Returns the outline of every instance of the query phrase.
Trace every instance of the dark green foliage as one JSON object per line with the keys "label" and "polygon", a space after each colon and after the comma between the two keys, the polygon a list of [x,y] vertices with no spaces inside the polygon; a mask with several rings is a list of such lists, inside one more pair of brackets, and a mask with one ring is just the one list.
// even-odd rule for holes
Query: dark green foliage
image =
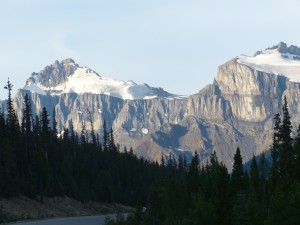
{"label": "dark green foliage", "polygon": [[[99,139],[100,134],[96,136],[91,119],[91,137],[87,131],[84,123],[82,123],[82,131],[79,139],[73,128],[72,120],[69,129],[65,128],[62,136],[58,137],[56,114],[54,109],[51,118],[51,127],[47,108],[43,108],[40,117],[36,115],[33,120],[30,100],[27,93],[24,97],[23,114],[21,118],[21,127],[18,126],[18,121],[13,106],[11,96],[12,85],[9,81],[6,87],[9,96],[7,104],[8,112],[6,117],[0,109],[0,191],[0,197],[10,197],[20,195],[25,195],[30,197],[67,195],[80,200],[92,200],[108,202],[117,202],[129,205],[134,205],[140,200],[144,205],[148,198],[147,194],[153,187],[157,187],[163,180],[176,170],[176,168],[166,168],[135,156],[132,149],[121,154],[119,145],[115,143],[113,130],[107,131],[106,122],[104,122],[104,144],[102,145]],[[175,207],[174,199],[169,199]],[[179,191],[173,196],[180,195]]]}
{"label": "dark green foliage", "polygon": [[286,97],[284,99],[282,110],[282,117],[281,119],[280,114],[276,114],[274,118],[274,129],[273,142],[271,150],[272,157],[273,163],[271,173],[272,187],[277,190],[281,188],[284,189],[293,183],[292,180],[293,174],[296,172],[295,167],[296,163],[295,158],[297,158],[296,154],[297,150],[297,139],[295,142],[295,146],[293,146],[293,138],[291,137],[292,129]]}
{"label": "dark green foliage", "polygon": [[257,194],[259,190],[260,180],[259,173],[259,169],[257,163],[256,158],[254,155],[251,161],[250,168],[250,185],[251,191],[255,194],[256,192]]}
{"label": "dark green foliage", "polygon": [[238,147],[234,156],[234,159],[233,168],[231,176],[232,184],[237,192],[243,189],[244,187],[244,181],[245,175],[243,167],[243,163],[241,153],[239,147]]}
{"label": "dark green foliage", "polygon": [[192,161],[189,167],[187,177],[187,184],[188,192],[190,196],[190,198],[194,197],[198,192],[199,191],[200,177],[200,172],[199,157],[197,152],[195,152],[194,157],[193,155]]}
{"label": "dark green foliage", "polygon": [[282,141],[282,136],[280,132],[281,130],[281,118],[279,113],[277,113],[274,118],[274,125],[273,142],[271,148],[271,152],[273,163],[273,164],[277,166],[279,158],[279,154]]}
{"label": "dark green foliage", "polygon": [[292,127],[290,119],[289,112],[287,104],[286,96],[284,96],[284,103],[282,108],[283,114],[282,124],[280,132],[282,137],[282,146],[280,154],[282,161],[290,160],[293,156],[293,150],[292,143],[293,145],[293,140],[291,136],[292,131]]}
{"label": "dark green foliage", "polygon": [[[300,224],[300,216],[299,212],[300,196],[300,125],[298,129],[298,134],[293,144],[291,136],[291,125],[287,105],[286,98],[284,98],[283,109],[283,118],[277,113],[274,119],[275,123],[274,129],[273,142],[271,149],[271,153],[273,164],[268,163],[265,153],[262,153],[258,159],[254,157],[252,158],[249,172],[243,170],[243,162],[239,147],[234,157],[233,169],[230,178],[225,166],[217,160],[216,153],[211,154],[210,162],[205,165],[207,166],[200,165],[197,154],[194,155],[191,163],[188,168],[186,175],[179,171],[184,171],[183,160],[179,158],[178,169],[178,173],[186,177],[186,195],[178,195],[177,200],[177,205],[185,205],[185,209],[176,220],[172,220],[175,211],[168,199],[172,196],[171,191],[167,191],[167,185],[163,183],[155,192],[151,192],[151,197],[148,203],[149,210],[144,213],[137,213],[130,217],[124,224],[130,225],[135,224],[183,224],[203,224],[207,225],[220,224],[266,225],[281,224]],[[172,161],[170,156],[167,164],[166,159],[162,157],[162,161],[167,168]],[[173,189],[178,188],[178,184],[172,184]]]}
{"label": "dark green foliage", "polygon": [[283,117],[276,113],[273,140],[271,148],[273,164],[269,164],[264,153],[258,158],[252,158],[249,172],[244,170],[240,149],[237,148],[234,160],[232,173],[229,175],[226,167],[217,158],[215,151],[205,166],[200,162],[197,152],[193,156],[192,160],[189,164],[184,155],[178,158],[174,155],[162,156],[161,165],[135,156],[131,147],[128,152],[126,146],[120,153],[120,145],[116,144],[112,128],[108,130],[105,120],[103,126],[103,134],[95,134],[92,118],[90,122],[92,132],[87,131],[83,121],[81,134],[74,133],[72,120],[68,128],[64,128],[63,136],[59,137],[54,110],[51,119],[51,127],[47,110],[43,108],[41,115],[33,118],[29,96],[24,96],[23,114],[20,127],[13,107],[11,93],[12,86],[8,80],[6,88],[8,90],[7,115],[0,111],[0,197],[11,197],[21,195],[32,197],[37,197],[66,195],[84,201],[90,200],[115,203],[117,202],[137,207],[136,213],[129,216],[127,221],[119,214],[117,221],[107,220],[105,224],[142,225],[185,225],[202,224],[209,225],[254,224],[258,225],[287,224],[300,224],[300,216],[299,212],[300,196],[300,128],[294,142],[291,136],[291,126],[286,99],[283,104]]}
{"label": "dark green foliage", "polygon": [[299,182],[298,184],[294,186],[286,192],[280,192],[275,195],[272,197],[270,215],[267,219],[266,225],[275,225],[280,224],[291,225],[300,224],[299,206],[300,204],[300,189]]}

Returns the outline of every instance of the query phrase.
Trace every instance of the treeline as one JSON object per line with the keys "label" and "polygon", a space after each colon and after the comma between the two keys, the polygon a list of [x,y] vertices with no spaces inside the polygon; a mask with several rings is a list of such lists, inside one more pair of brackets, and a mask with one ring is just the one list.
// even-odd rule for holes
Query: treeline
{"label": "treeline", "polygon": [[150,188],[161,184],[173,172],[169,169],[135,156],[132,150],[125,147],[120,152],[120,146],[115,143],[112,129],[107,129],[105,121],[102,136],[95,133],[93,126],[93,121],[87,121],[92,128],[90,132],[86,132],[85,123],[82,123],[82,131],[78,134],[74,131],[72,123],[69,129],[65,128],[62,134],[58,135],[55,112],[49,115],[45,107],[40,115],[33,115],[29,97],[25,94],[21,121],[20,125],[13,105],[11,95],[12,85],[9,81],[5,87],[8,91],[7,110],[0,113],[0,197],[10,198],[14,196],[23,195],[42,200],[44,196],[59,196],[66,195],[82,201],[90,200],[124,204],[134,206],[138,203],[145,204]]}
{"label": "treeline", "polygon": [[229,174],[224,164],[218,161],[215,153],[211,155],[210,162],[203,166],[199,165],[199,158],[196,152],[186,171],[179,177],[169,177],[166,183],[156,188],[152,189],[148,196],[148,203],[146,208],[138,208],[135,214],[130,216],[125,221],[121,216],[117,217],[117,222],[107,220],[106,225],[118,224],[129,225],[232,225],[274,225],[282,224],[289,225],[300,224],[300,215],[299,211],[300,201],[300,125],[298,129],[298,135],[293,139],[291,135],[292,129],[286,98],[284,98],[282,112],[277,114],[274,119],[275,123],[274,129],[273,142],[270,148],[272,158],[272,162],[268,161],[264,153],[258,158],[254,157],[251,161],[249,170],[244,170],[240,149],[238,148],[234,156],[233,171]]}
{"label": "treeline", "polygon": [[170,155],[169,159],[163,158],[161,164],[147,161],[134,155],[132,149],[128,150],[115,144],[113,130],[107,128],[104,121],[103,132],[100,136],[94,131],[92,118],[89,122],[92,130],[87,133],[84,122],[80,133],[75,132],[72,125],[59,135],[54,110],[50,117],[45,107],[40,115],[33,115],[29,97],[25,94],[21,121],[19,125],[11,96],[12,85],[9,81],[5,87],[8,91],[7,110],[0,112],[0,197],[7,198],[20,195],[25,195],[42,201],[44,196],[48,197],[66,195],[82,201],[91,200],[126,204],[137,208],[136,212],[125,221],[120,216],[117,222],[107,220],[107,224],[146,225],[194,225],[203,224],[221,225],[244,224],[268,225],[277,224],[300,224],[299,206],[300,202],[300,125],[297,136],[293,139],[291,135],[292,129],[286,98],[284,100],[281,113],[276,114],[275,119],[273,142],[271,148],[272,163],[268,162],[264,153],[258,158],[253,157],[248,171],[244,170],[240,149],[237,149],[233,161],[233,169],[230,174],[224,164],[219,162],[215,153],[211,155],[209,162],[205,165],[200,164],[197,151],[189,164],[184,158],[175,159]]}

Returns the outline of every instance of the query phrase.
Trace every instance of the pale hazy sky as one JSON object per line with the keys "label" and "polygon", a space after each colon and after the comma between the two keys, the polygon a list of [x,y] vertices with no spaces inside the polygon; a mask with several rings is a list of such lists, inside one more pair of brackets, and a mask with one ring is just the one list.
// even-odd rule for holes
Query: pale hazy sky
{"label": "pale hazy sky", "polygon": [[27,78],[34,72],[38,72],[56,60],[60,61],[66,58],[73,58],[80,66],[87,66],[93,69],[101,75],[122,80],[132,80],[138,83],[147,83],[152,86],[160,86],[172,93],[189,95],[197,92],[207,84],[212,83],[217,71],[217,66],[240,54],[252,55],[255,51],[264,49],[283,41],[290,45],[300,45],[300,31],[299,20],[300,0],[254,0],[250,1],[232,0],[131,0],[0,0],[0,99],[6,99],[6,93],[3,88],[9,76],[14,86],[14,91],[24,86]]}

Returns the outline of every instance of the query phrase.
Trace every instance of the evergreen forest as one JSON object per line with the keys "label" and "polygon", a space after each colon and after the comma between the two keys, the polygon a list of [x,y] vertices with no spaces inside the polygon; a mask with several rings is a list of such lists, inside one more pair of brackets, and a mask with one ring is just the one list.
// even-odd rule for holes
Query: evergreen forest
{"label": "evergreen forest", "polygon": [[103,134],[97,134],[93,128],[93,120],[87,121],[92,129],[88,132],[83,121],[80,134],[74,131],[72,124],[70,128],[65,128],[63,132],[58,132],[54,109],[50,115],[45,107],[40,115],[33,115],[29,97],[25,94],[21,122],[17,118],[11,95],[12,85],[8,80],[6,87],[8,94],[6,111],[1,110],[0,115],[0,198],[9,198],[22,195],[42,200],[43,197],[62,196],[68,196],[83,201],[91,200],[112,203],[120,203],[135,207],[136,211],[125,220],[122,216],[118,216],[116,221],[108,219],[106,225],[210,225],[230,225],[234,224],[245,225],[300,224],[300,125],[296,137],[292,137],[292,128],[286,98],[284,98],[282,111],[275,115],[274,120],[273,140],[270,149],[271,160],[263,153],[258,157],[253,156],[249,168],[245,171],[241,151],[238,147],[233,160],[233,168],[230,173],[222,162],[218,160],[216,153],[212,153],[208,162],[204,164],[200,163],[198,153],[194,153],[191,162],[187,162],[184,156],[177,158],[171,155],[167,158],[162,157],[161,162],[152,162],[134,155],[132,150],[115,143],[113,130],[108,128],[104,120]]}

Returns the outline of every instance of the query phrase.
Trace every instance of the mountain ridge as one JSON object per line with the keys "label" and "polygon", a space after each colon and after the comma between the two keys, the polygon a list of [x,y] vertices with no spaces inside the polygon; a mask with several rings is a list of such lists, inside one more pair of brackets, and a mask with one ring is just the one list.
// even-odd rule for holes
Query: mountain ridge
{"label": "mountain ridge", "polygon": [[[61,131],[65,127],[69,127],[72,120],[75,129],[79,132],[84,121],[86,128],[90,129],[89,121],[92,116],[94,123],[94,127],[97,132],[102,130],[104,119],[109,127],[113,127],[116,141],[128,147],[133,147],[135,153],[152,160],[160,161],[162,155],[166,157],[171,153],[176,155],[185,154],[189,156],[195,151],[199,153],[201,161],[205,163],[209,155],[215,151],[218,157],[230,169],[232,165],[232,159],[236,148],[240,147],[243,158],[246,162],[251,159],[253,155],[257,155],[269,149],[272,138],[273,116],[281,110],[283,96],[287,97],[294,132],[300,121],[300,84],[283,75],[261,70],[257,67],[241,63],[235,58],[219,66],[215,81],[196,93],[185,98],[164,96],[147,99],[123,99],[103,94],[87,93],[62,93],[58,95],[32,93],[28,90],[20,89],[15,98],[15,104],[20,119],[24,94],[29,94],[32,104],[34,114],[39,114],[44,106],[49,110],[55,109],[58,127]],[[295,60],[291,58],[287,60]]]}
{"label": "mountain ridge", "polygon": [[110,95],[116,97],[126,100],[141,99],[145,98],[146,99],[158,97],[180,97],[180,96],[169,93],[159,87],[159,88],[152,87],[147,84],[142,84],[140,85],[130,80],[126,82],[101,76],[93,70],[87,67],[80,67],[73,59],[70,58],[60,61],[56,61],[51,65],[46,66],[45,68],[38,73],[32,73],[31,77],[26,82],[24,89],[44,95],[48,94],[55,95],[59,95],[63,93],[74,93],[81,94],[85,93],[102,94]]}

